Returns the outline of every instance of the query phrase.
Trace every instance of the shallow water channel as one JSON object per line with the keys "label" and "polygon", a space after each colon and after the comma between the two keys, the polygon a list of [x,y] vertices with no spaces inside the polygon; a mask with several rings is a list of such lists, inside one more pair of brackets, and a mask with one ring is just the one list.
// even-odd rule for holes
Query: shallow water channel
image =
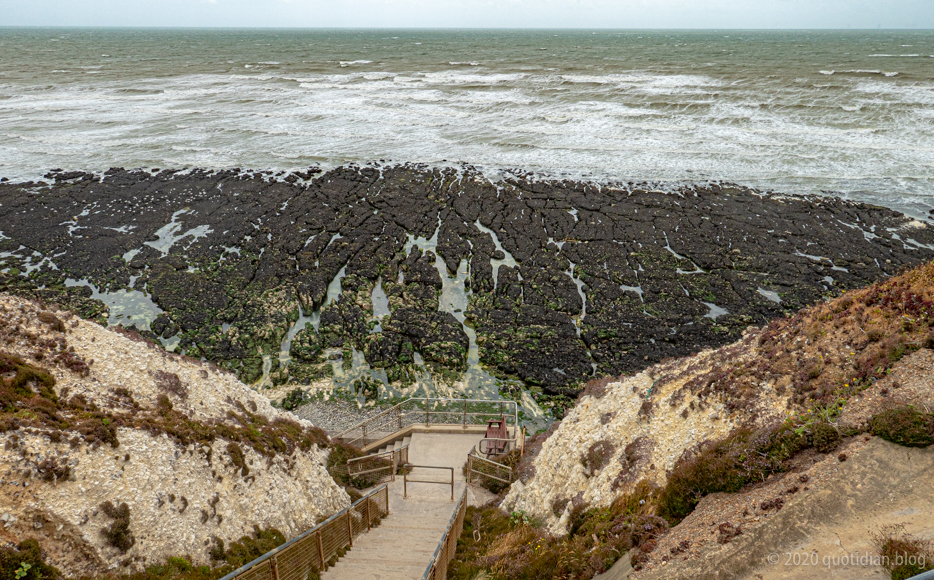
{"label": "shallow water channel", "polygon": [[[360,379],[369,379],[380,384],[379,399],[415,397],[461,397],[479,399],[502,399],[500,392],[502,381],[489,374],[480,363],[476,332],[466,317],[471,294],[466,283],[469,277],[469,260],[462,259],[455,274],[450,275],[442,258],[436,254],[438,234],[441,225],[440,221],[431,239],[409,235],[404,250],[407,256],[415,247],[424,253],[431,252],[442,283],[442,288],[439,298],[439,311],[448,312],[460,323],[468,340],[467,369],[453,385],[436,380],[418,352],[413,353],[416,368],[413,385],[402,388],[390,384],[385,370],[371,368],[362,353],[351,346],[351,359],[345,367],[341,349],[333,348],[324,350],[324,356],[330,358],[333,374],[329,390],[353,393],[353,383]],[[309,314],[300,311],[299,318],[288,331],[279,352],[279,364],[288,365],[291,342],[297,333],[310,323],[318,332],[321,309],[338,300],[342,291],[340,279],[345,275],[342,268],[329,285],[326,299],[318,309]],[[520,396],[520,409],[528,426],[533,429],[542,428],[552,420],[549,414],[542,410],[523,385]],[[389,301],[379,278],[371,291],[373,332],[382,332],[382,320],[391,314]],[[482,231],[491,235],[496,249],[501,251],[504,257],[490,259],[494,275],[494,284],[500,266],[516,267],[517,263],[511,254],[503,248],[495,233],[478,222],[474,225]],[[267,362],[260,385],[266,383],[271,365]],[[363,405],[363,396],[357,393],[357,400]]]}

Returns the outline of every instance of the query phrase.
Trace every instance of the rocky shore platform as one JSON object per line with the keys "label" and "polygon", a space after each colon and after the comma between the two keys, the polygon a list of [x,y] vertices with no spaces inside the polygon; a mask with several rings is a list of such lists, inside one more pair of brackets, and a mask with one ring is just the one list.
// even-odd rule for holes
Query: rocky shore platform
{"label": "rocky shore platform", "polygon": [[572,397],[589,378],[633,373],[659,361],[733,342],[743,330],[934,258],[934,227],[890,210],[837,198],[780,195],[720,182],[667,187],[664,191],[645,183],[598,184],[514,175],[494,182],[472,168],[449,169],[377,164],[295,172],[112,169],[103,174],[51,171],[42,182],[0,183],[0,291],[58,304],[92,320],[131,327],[177,351],[227,368],[247,383],[308,384],[355,365],[377,371],[382,381],[354,383],[374,397],[387,398],[390,385],[409,385],[427,371],[439,382],[455,383],[473,367],[528,390],[541,401]]}

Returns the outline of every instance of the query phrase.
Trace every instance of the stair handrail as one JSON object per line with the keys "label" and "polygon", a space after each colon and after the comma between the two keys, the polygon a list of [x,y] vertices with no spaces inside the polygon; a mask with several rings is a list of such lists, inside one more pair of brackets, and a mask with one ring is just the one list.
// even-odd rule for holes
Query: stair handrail
{"label": "stair handrail", "polygon": [[[518,443],[520,439],[520,428],[518,418],[518,405],[515,401],[505,400],[417,397],[413,397],[399,403],[338,433],[333,438],[343,440],[348,440],[350,434],[358,430],[362,432],[361,436],[351,439],[351,442],[367,439],[367,427],[384,419],[394,413],[402,413],[399,418],[399,428],[392,430],[390,434],[402,431],[406,426],[402,425],[402,419],[405,415],[407,405],[420,402],[425,403],[425,424],[449,425],[460,424],[467,425],[467,416],[492,416],[501,414],[507,418],[507,424],[511,420],[514,436],[510,441]],[[428,405],[437,403],[449,404],[462,403],[464,406],[462,411],[436,411],[436,414],[449,415],[460,414],[464,417],[461,422],[455,423],[431,421],[432,412]],[[467,406],[471,403],[478,403],[497,404],[511,409],[510,413],[467,413]]]}
{"label": "stair handrail", "polygon": [[[472,483],[472,474],[477,473],[475,474],[497,480],[508,485],[512,484],[516,478],[516,469],[483,456],[484,454],[478,449],[479,445],[473,448],[468,454],[466,482]],[[507,474],[507,479],[503,479],[492,474],[474,469],[473,462],[479,461],[502,471]]]}
{"label": "stair handrail", "polygon": [[396,449],[377,453],[365,455],[360,457],[352,458],[347,460],[347,464],[362,461],[368,459],[372,459],[377,458],[384,455],[391,455],[395,453],[400,452],[404,449],[408,448],[410,444],[408,443]]}
{"label": "stair handrail", "polygon": [[[352,512],[363,504],[366,517],[366,530],[361,530],[358,534],[370,529],[372,516],[370,510],[375,496],[380,495],[385,502],[385,513],[375,514],[378,520],[388,515],[388,488],[386,483],[364,495],[349,506],[283,544],[258,557],[224,576],[219,580],[233,580],[260,565],[267,564],[270,568],[269,577],[279,578],[280,574],[287,577],[298,576],[306,577],[312,568],[320,572],[325,570],[330,554],[323,551],[321,533],[325,528],[338,527],[348,533],[347,544],[352,546],[354,534],[352,519]],[[304,565],[300,573],[288,569],[280,570],[277,556],[303,548],[297,545],[317,533],[317,558],[313,558],[309,563],[308,558],[285,558],[285,568],[291,563],[297,565]],[[342,515],[346,521],[346,525],[339,522]]]}
{"label": "stair handrail", "polygon": [[[346,461],[347,475],[350,477],[357,477],[371,473],[386,470],[390,470],[391,481],[395,481],[396,471],[400,465],[407,463],[409,445],[408,443],[396,449],[349,459]],[[368,460],[380,459],[385,458],[390,464],[371,469],[355,472],[350,471],[351,464]]]}
{"label": "stair handrail", "polygon": [[423,580],[447,580],[447,566],[452,559],[456,550],[457,541],[462,532],[466,509],[466,501],[467,489],[465,488],[443,536],[440,541],[423,575]]}

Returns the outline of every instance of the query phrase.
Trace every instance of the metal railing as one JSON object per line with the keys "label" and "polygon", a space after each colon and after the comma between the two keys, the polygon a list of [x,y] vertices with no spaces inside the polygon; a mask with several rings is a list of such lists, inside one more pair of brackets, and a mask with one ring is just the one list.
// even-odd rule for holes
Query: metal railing
{"label": "metal railing", "polygon": [[474,475],[494,480],[509,485],[515,481],[515,470],[511,467],[491,460],[481,456],[477,451],[476,447],[468,454],[467,463],[467,482],[472,484]]}
{"label": "metal railing", "polygon": [[440,542],[423,576],[423,580],[446,580],[448,566],[455,554],[458,539],[462,533],[467,504],[466,497],[466,488],[460,498],[458,505]]}
{"label": "metal railing", "polygon": [[450,482],[433,480],[420,480],[408,478],[410,477],[407,471],[404,475],[404,498],[407,498],[407,485],[409,482],[418,483],[426,483],[435,484],[450,485],[451,489],[451,500],[454,501],[454,468],[450,467],[445,467],[407,464],[405,467],[410,468],[418,468],[444,470],[449,470],[451,475]]}
{"label": "metal railing", "polygon": [[410,398],[338,434],[334,438],[359,447],[366,447],[408,427],[416,425],[461,426],[465,428],[471,426],[485,426],[488,420],[506,417],[508,432],[511,436],[508,445],[513,448],[517,445],[521,430],[518,425],[518,405],[513,401],[493,400],[427,398]]}
{"label": "metal railing", "polygon": [[343,554],[346,548],[352,547],[354,538],[370,529],[389,513],[388,498],[388,487],[384,484],[328,519],[280,546],[226,575],[220,580],[306,580],[312,572],[320,572],[326,570],[330,562]]}
{"label": "metal railing", "polygon": [[[347,460],[347,473],[349,477],[356,478],[376,474],[387,471],[391,482],[395,480],[396,474],[400,465],[408,464],[408,456],[409,444],[398,449]],[[374,483],[385,480],[386,474],[382,474]]]}

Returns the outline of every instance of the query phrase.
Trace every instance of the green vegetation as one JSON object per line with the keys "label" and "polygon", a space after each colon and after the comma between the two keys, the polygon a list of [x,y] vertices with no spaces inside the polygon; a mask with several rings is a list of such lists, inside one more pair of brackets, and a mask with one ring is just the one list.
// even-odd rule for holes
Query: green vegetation
{"label": "green vegetation", "polygon": [[[133,410],[126,412],[102,410],[81,395],[76,395],[68,399],[58,396],[54,390],[55,380],[48,372],[25,362],[20,358],[0,351],[0,374],[14,376],[0,380],[0,430],[5,431],[31,427],[45,429],[58,438],[80,436],[87,445],[107,444],[118,448],[117,429],[123,427],[143,429],[155,435],[165,433],[182,445],[212,443],[218,436],[236,444],[250,447],[263,456],[272,457],[278,454],[292,454],[297,448],[306,451],[313,445],[327,447],[329,438],[320,429],[303,427],[296,422],[281,418],[270,421],[264,416],[252,412],[241,404],[237,404],[239,412],[229,411],[227,421],[195,421],[175,409],[166,393],[159,396],[156,409],[141,408],[128,392],[118,394]],[[187,396],[187,391],[176,375],[167,374],[157,379],[163,389],[180,398]]]}
{"label": "green vegetation", "polygon": [[582,456],[580,461],[584,468],[585,475],[590,478],[606,466],[610,461],[615,453],[615,447],[608,440],[601,440],[592,444]]}
{"label": "green vegetation", "polygon": [[783,471],[786,462],[799,452],[814,445],[815,434],[823,432],[826,427],[833,428],[823,422],[811,428],[797,426],[790,420],[776,427],[758,430],[743,428],[737,429],[721,440],[704,442],[695,450],[688,452],[679,459],[669,475],[667,484],[658,496],[658,513],[672,524],[676,524],[693,511],[702,497],[716,492],[737,492],[748,484],[765,480],[770,474]]}
{"label": "green vegetation", "polygon": [[905,580],[914,576],[930,570],[934,570],[934,552],[930,541],[917,538],[905,532],[904,525],[896,524],[883,527],[871,537],[882,559],[882,565],[890,572],[892,580]]}
{"label": "green vegetation", "polygon": [[[686,385],[686,389],[701,397],[722,396],[730,411],[752,407],[759,396],[761,383],[774,383],[779,395],[789,395],[798,408],[828,407],[841,400],[847,400],[886,376],[893,365],[906,355],[934,341],[934,283],[934,261],[866,288],[849,292],[841,298],[803,310],[790,317],[772,322],[760,334],[749,334],[741,344],[722,348],[716,352],[707,371],[696,374]],[[753,361],[737,361],[737,353],[755,347],[761,354]],[[660,381],[659,387],[677,377],[676,372]]]}
{"label": "green vegetation", "polygon": [[[815,413],[802,413],[772,427],[758,429],[738,428],[720,440],[705,442],[682,456],[670,472],[665,486],[658,490],[643,480],[632,493],[620,496],[607,508],[592,508],[576,499],[558,499],[552,506],[555,517],[562,517],[569,505],[568,536],[561,538],[552,537],[536,522],[521,512],[505,513],[494,507],[468,508],[464,531],[459,539],[457,554],[449,569],[449,577],[466,580],[483,571],[495,580],[543,578],[588,579],[606,569],[631,548],[638,548],[631,563],[638,569],[648,559],[655,546],[655,539],[689,515],[704,496],[717,492],[733,493],[765,480],[772,474],[788,470],[794,457],[809,448],[822,453],[834,452],[843,436],[857,435],[859,431],[841,432],[830,421],[840,409],[834,407]],[[905,406],[880,412],[870,420],[876,433],[895,443],[911,446],[923,446],[931,444],[933,417]],[[603,442],[596,442],[580,460],[587,466],[600,465],[606,455]],[[742,532],[737,528],[723,528],[718,539],[724,543]]]}
{"label": "green vegetation", "polygon": [[[254,525],[254,532],[241,538],[225,549],[223,541],[217,539],[211,553],[214,566],[194,566],[187,557],[170,557],[165,563],[148,566],[143,571],[130,573],[108,573],[90,576],[82,576],[78,580],[216,580],[284,543],[286,537],[278,530],[273,528],[261,529]],[[40,545],[36,540],[29,539],[14,547],[0,547],[0,578],[14,580],[58,580],[63,578],[61,572],[45,563]],[[102,507],[110,515],[119,519],[126,504],[116,508],[111,505]],[[129,510],[125,514],[128,522]],[[118,526],[116,521],[111,529]],[[108,534],[108,541],[113,544]]]}
{"label": "green vegetation", "polygon": [[669,529],[664,521],[650,514],[647,509],[654,491],[650,484],[643,483],[631,494],[619,497],[609,508],[589,508],[586,504],[572,502],[570,532],[563,538],[550,536],[540,523],[521,512],[506,514],[495,507],[468,507],[463,532],[458,541],[456,556],[449,566],[448,577],[454,580],[469,580],[484,572],[494,580],[538,580],[542,578],[587,579],[606,570],[633,547],[652,551],[655,537]]}
{"label": "green vegetation", "polygon": [[19,543],[16,547],[0,547],[0,578],[14,580],[55,580],[61,577],[61,573],[55,568],[46,564],[43,559],[39,543],[32,538]]}
{"label": "green vegetation", "polygon": [[135,543],[135,539],[130,529],[130,508],[125,502],[115,507],[109,500],[99,506],[105,515],[114,520],[111,525],[102,529],[101,533],[107,540],[108,544],[119,549],[122,554],[128,551]]}
{"label": "green vegetation", "polygon": [[907,447],[926,447],[934,443],[934,414],[920,411],[911,406],[906,405],[888,409],[874,416],[870,425],[871,431],[876,435],[888,441]]}
{"label": "green vegetation", "polygon": [[223,541],[218,539],[211,551],[212,560],[225,562],[228,572],[244,565],[286,542],[284,535],[278,530],[274,528],[261,529],[254,525],[254,532],[250,535],[243,536],[237,541],[231,543],[229,547],[225,549]]}

